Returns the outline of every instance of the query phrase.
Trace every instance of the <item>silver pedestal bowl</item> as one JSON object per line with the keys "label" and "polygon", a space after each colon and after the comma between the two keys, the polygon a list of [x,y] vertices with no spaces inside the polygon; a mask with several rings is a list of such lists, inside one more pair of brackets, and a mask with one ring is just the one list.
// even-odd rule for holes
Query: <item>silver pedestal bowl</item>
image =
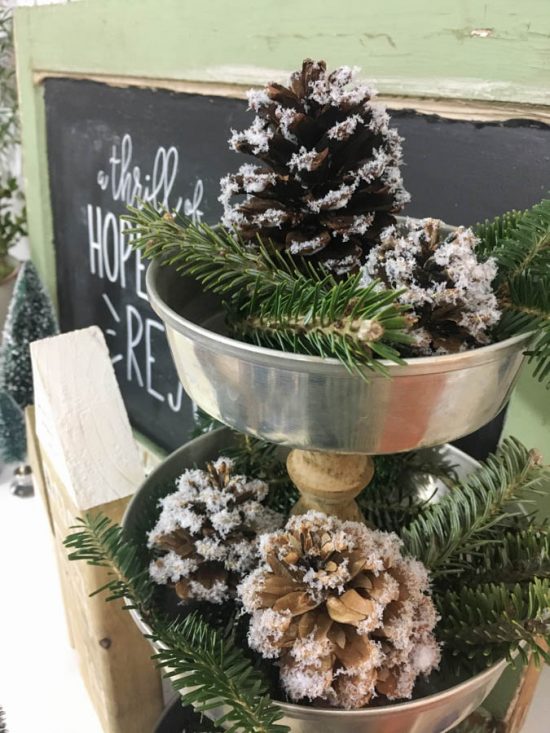
{"label": "silver pedestal bowl", "polygon": [[197,283],[181,276],[172,268],[153,262],[147,271],[147,289],[151,305],[163,322],[179,377],[187,393],[205,412],[239,431],[249,433],[274,443],[300,448],[347,453],[385,454],[441,444],[470,433],[490,421],[504,407],[516,382],[530,335],[522,335],[485,347],[453,355],[409,359],[403,367],[387,362],[390,379],[373,373],[367,381],[351,374],[336,360],[300,355],[259,347],[229,338],[226,334],[221,303],[215,296],[203,292]]}
{"label": "silver pedestal bowl", "polygon": [[[414,700],[353,711],[348,711],[277,702],[284,714],[282,722],[294,733],[393,733],[443,733],[450,730],[463,720],[480,705],[495,685],[507,665],[504,660],[467,679],[446,678],[437,674],[431,676],[428,682],[417,685]],[[222,428],[191,441],[173,453],[149,476],[133,498],[126,512],[123,523],[125,529],[136,542],[145,544],[144,516],[150,518],[160,496],[159,487],[166,493],[172,491],[173,482],[185,469],[196,465],[200,466],[218,457],[234,440],[230,431]],[[477,466],[475,461],[454,447],[444,446],[444,452],[461,477]],[[143,633],[147,634],[151,631],[134,609],[131,614]],[[207,713],[213,717],[220,717],[224,710],[217,710]],[[423,474],[418,488],[421,492],[426,478]]]}

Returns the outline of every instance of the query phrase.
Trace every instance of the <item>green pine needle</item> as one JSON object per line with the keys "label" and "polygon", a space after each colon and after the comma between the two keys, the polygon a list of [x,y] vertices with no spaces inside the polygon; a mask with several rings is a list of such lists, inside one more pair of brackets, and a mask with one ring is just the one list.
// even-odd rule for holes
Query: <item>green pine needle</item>
{"label": "green pine needle", "polygon": [[499,532],[498,541],[487,544],[482,553],[470,557],[468,569],[461,575],[460,582],[470,586],[491,582],[512,584],[530,581],[534,578],[545,579],[550,579],[550,537],[547,526],[540,527],[530,526],[525,528],[515,529],[510,529],[503,534]]}
{"label": "green pine needle", "polygon": [[231,327],[236,335],[263,346],[339,360],[352,372],[366,377],[366,369],[387,374],[387,368],[379,362],[380,358],[402,363],[396,344],[410,342],[404,307],[396,302],[401,292],[390,290],[377,291],[377,282],[367,288],[361,287],[359,274],[338,283],[329,273],[303,260],[299,267],[291,257],[276,251],[269,251],[261,242],[254,248],[220,228],[214,229],[204,224],[194,225],[187,220],[167,213],[163,215],[147,204],[140,210],[132,208],[126,219],[130,224],[129,234],[134,248],[139,250],[147,257],[157,258],[199,281],[203,287],[227,298]]}
{"label": "green pine needle", "polygon": [[480,241],[476,251],[483,253],[486,256],[492,255],[505,241],[511,238],[515,235],[518,225],[526,213],[526,211],[512,210],[490,220],[486,220],[475,225],[475,232]]}
{"label": "green pine needle", "polygon": [[154,656],[160,666],[168,670],[167,675],[181,694],[185,704],[192,705],[197,712],[203,713],[231,703],[213,722],[221,729],[224,724],[230,731],[253,731],[257,733],[283,733],[289,729],[276,723],[282,716],[281,711],[270,702],[264,681],[241,650],[229,639],[224,637],[219,631],[208,626],[198,615],[194,613],[162,630],[161,634],[153,632],[152,639],[165,649]]}
{"label": "green pine needle", "polygon": [[534,374],[537,379],[550,385],[550,199],[545,199],[527,211],[510,213],[476,226],[476,233],[481,240],[477,250],[486,257],[491,256],[495,258],[498,266],[498,272],[496,280],[497,296],[503,315],[494,332],[494,337],[499,341],[518,334],[532,332],[536,333],[535,341],[527,353],[535,365]]}
{"label": "green pine needle", "polygon": [[550,637],[550,618],[547,611],[550,606],[550,581],[535,579],[530,583],[513,585],[492,583],[472,588],[463,583],[458,590],[433,595],[441,619],[437,628],[438,637],[445,645],[447,651],[474,662],[489,665],[496,662],[505,656],[512,661],[517,653],[521,662],[528,662],[529,651],[533,654],[535,661],[550,663],[550,655],[545,646],[544,640]]}
{"label": "green pine needle", "polygon": [[66,548],[73,551],[69,554],[69,560],[83,560],[92,565],[108,568],[111,579],[103,586],[95,591],[94,595],[107,590],[110,594],[106,600],[128,599],[132,604],[128,608],[138,607],[145,610],[149,607],[152,591],[148,570],[144,568],[138,548],[125,536],[123,529],[101,513],[94,514],[88,513],[82,518],[77,518],[78,525],[71,528],[75,531],[63,541]]}
{"label": "green pine needle", "polygon": [[126,536],[122,528],[103,515],[86,514],[65,541],[66,547],[72,550],[69,560],[85,560],[88,564],[108,568],[111,579],[94,593],[109,591],[108,600],[127,598],[126,609],[137,608],[151,628],[151,637],[163,650],[155,657],[161,666],[168,668],[167,675],[181,692],[184,702],[201,712],[224,706],[223,715],[216,720],[216,725],[234,733],[287,733],[288,727],[276,723],[282,716],[281,710],[273,704],[267,694],[267,687],[259,672],[241,650],[228,638],[197,615],[191,614],[182,621],[171,622],[158,615],[150,605],[154,587],[141,557],[140,548]]}
{"label": "green pine needle", "polygon": [[490,530],[511,517],[513,513],[518,511],[517,502],[521,500],[525,504],[550,478],[550,468],[540,465],[535,454],[529,451],[516,439],[507,438],[494,456],[489,457],[481,467],[469,475],[442,499],[425,510],[401,535],[408,553],[420,560],[428,567],[435,578],[459,571],[464,568],[464,556],[477,551],[491,541]]}

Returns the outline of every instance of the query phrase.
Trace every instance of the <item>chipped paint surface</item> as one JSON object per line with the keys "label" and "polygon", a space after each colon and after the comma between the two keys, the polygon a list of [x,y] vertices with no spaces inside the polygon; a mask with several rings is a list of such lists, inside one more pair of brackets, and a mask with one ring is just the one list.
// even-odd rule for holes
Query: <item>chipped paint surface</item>
{"label": "chipped paint surface", "polygon": [[366,3],[362,0],[344,0],[336,6],[311,0],[232,0],[210,0],[206,3],[189,3],[178,0],[142,0],[129,8],[127,0],[82,0],[82,2],[18,9],[18,43],[28,46],[35,70],[84,72],[224,83],[257,84],[268,78],[282,79],[306,56],[326,59],[330,66],[346,63],[362,67],[365,77],[377,79],[381,93],[477,99],[550,105],[550,13],[544,0],[490,0],[484,3],[459,0],[414,0],[388,0],[384,3]]}

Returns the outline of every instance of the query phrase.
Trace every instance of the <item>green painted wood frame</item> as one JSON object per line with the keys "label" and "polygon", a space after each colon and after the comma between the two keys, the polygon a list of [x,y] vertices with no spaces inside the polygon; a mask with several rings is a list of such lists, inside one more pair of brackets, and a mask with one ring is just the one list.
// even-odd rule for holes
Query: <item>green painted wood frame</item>
{"label": "green painted wood frame", "polygon": [[[550,16],[546,0],[438,0],[387,0],[382,3],[371,0],[344,0],[336,5],[326,0],[212,0],[197,4],[180,0],[84,0],[74,3],[17,9],[15,25],[29,231],[33,258],[50,292],[55,296],[55,260],[47,167],[42,79],[48,75],[77,76],[109,80],[113,83],[164,86],[191,83],[197,89],[222,89],[222,93],[240,96],[244,87],[283,76],[305,55],[326,58],[330,64],[359,64],[376,83],[383,96],[413,97],[406,105],[419,107],[441,99],[449,114],[478,115],[519,116],[550,120]],[[548,394],[525,373],[512,402],[507,429],[550,455],[550,408]]]}

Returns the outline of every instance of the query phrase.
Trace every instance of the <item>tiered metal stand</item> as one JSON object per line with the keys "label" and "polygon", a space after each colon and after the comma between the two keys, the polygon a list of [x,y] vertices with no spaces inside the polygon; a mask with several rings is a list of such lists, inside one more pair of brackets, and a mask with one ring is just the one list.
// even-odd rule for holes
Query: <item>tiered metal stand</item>
{"label": "tiered metal stand", "polygon": [[[354,498],[369,482],[373,474],[371,455],[398,452],[443,444],[475,430],[491,420],[505,405],[517,379],[529,337],[523,336],[476,350],[453,355],[412,359],[403,366],[388,364],[391,379],[373,374],[368,382],[347,372],[337,361],[274,351],[236,341],[225,336],[223,312],[218,300],[172,270],[152,263],[146,276],[150,303],[164,323],[180,380],[190,397],[206,412],[233,428],[291,448],[287,461],[288,472],[302,494],[295,513],[313,508],[348,519],[362,520]],[[287,725],[296,733],[381,733],[442,733],[454,727],[481,703],[501,675],[506,663],[502,662],[476,676],[413,701],[355,711],[345,711],[281,703]],[[168,461],[182,469],[201,459],[200,454],[215,449],[217,441],[206,436],[178,450]],[[470,459],[451,448],[464,467]]]}

